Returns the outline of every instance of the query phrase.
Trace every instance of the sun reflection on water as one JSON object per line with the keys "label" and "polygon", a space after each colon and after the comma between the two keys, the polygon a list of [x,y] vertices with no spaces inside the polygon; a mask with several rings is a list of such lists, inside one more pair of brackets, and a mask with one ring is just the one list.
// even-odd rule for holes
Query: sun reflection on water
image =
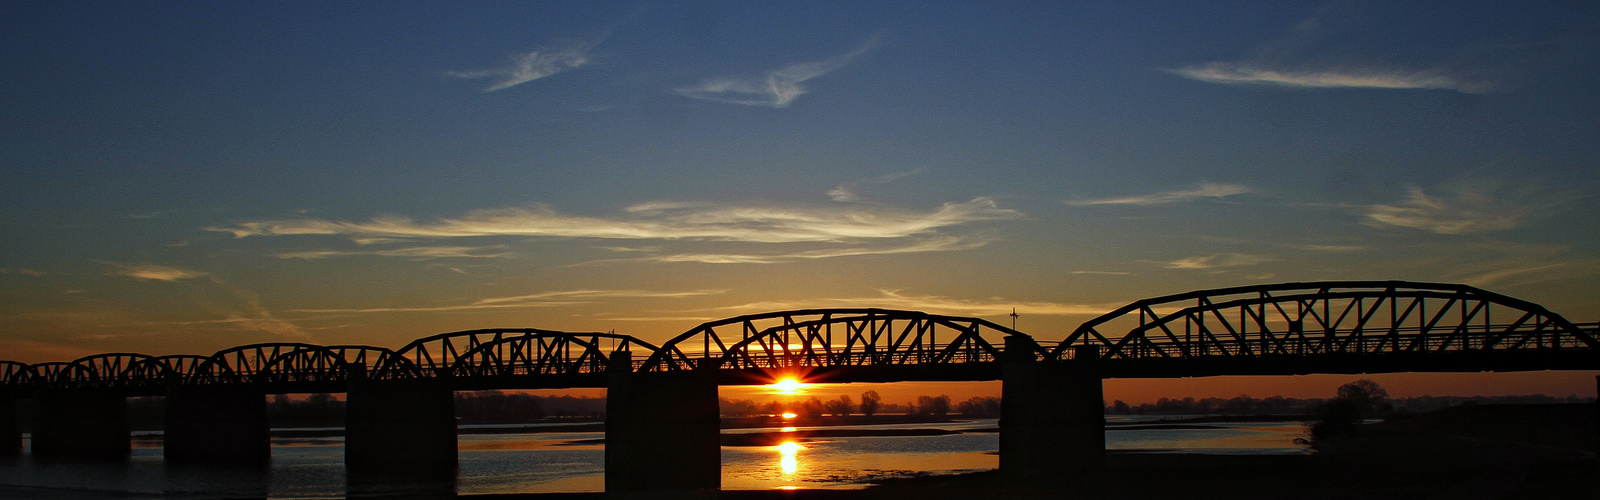
{"label": "sun reflection on water", "polygon": [[780,466],[785,476],[790,476],[795,474],[798,469],[797,454],[799,450],[804,448],[799,444],[792,441],[787,441],[775,447],[781,454]]}

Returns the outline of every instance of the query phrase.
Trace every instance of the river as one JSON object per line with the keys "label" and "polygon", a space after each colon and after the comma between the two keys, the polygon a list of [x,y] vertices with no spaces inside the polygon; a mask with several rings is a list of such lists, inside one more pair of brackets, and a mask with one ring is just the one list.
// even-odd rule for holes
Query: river
{"label": "river", "polygon": [[[28,455],[0,458],[0,496],[49,498],[114,497],[226,497],[319,498],[345,496],[342,438],[274,438],[271,463],[265,469],[249,471],[165,466],[158,436],[137,434],[130,459],[117,463],[43,463]],[[722,488],[731,489],[822,488],[863,488],[876,478],[989,470],[998,467],[996,421],[988,418],[951,422],[853,426],[857,429],[946,429],[962,433],[932,436],[872,436],[815,438],[811,441],[775,446],[723,446],[722,451]],[[458,494],[568,492],[596,492],[604,490],[603,445],[585,442],[604,438],[601,432],[566,433],[462,434],[459,438],[459,468],[455,487]],[[1108,416],[1107,449],[1116,452],[1161,452],[1227,454],[1301,454],[1309,452],[1293,440],[1304,432],[1297,422],[1212,422],[1168,428],[1119,427],[1150,421],[1156,417]],[[780,429],[728,429],[725,433],[768,432]]]}

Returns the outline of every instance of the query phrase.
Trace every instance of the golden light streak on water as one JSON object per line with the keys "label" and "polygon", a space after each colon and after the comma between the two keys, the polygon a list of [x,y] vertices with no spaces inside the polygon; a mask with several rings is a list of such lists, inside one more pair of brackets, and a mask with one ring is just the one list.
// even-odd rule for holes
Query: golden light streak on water
{"label": "golden light streak on water", "polygon": [[781,454],[780,466],[785,476],[790,476],[795,474],[798,470],[798,466],[797,455],[799,450],[804,448],[796,442],[789,441],[776,446],[777,449]]}

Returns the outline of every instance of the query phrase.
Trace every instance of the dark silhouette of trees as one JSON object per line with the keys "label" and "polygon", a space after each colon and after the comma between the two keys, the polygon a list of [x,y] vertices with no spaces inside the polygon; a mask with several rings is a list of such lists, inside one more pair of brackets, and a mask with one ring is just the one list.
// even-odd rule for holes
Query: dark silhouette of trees
{"label": "dark silhouette of trees", "polygon": [[492,390],[469,393],[457,393],[454,398],[455,414],[461,422],[478,423],[512,423],[539,419],[545,416],[544,406],[537,396],[519,393],[508,393]]}
{"label": "dark silhouette of trees", "polygon": [[1310,425],[1309,429],[1313,443],[1330,438],[1353,435],[1366,416],[1387,408],[1388,392],[1378,384],[1370,380],[1361,379],[1344,385],[1337,389],[1335,398],[1327,401],[1318,407],[1315,413],[1315,419]]}
{"label": "dark silhouette of trees", "polygon": [[860,412],[866,416],[871,416],[877,413],[881,405],[881,397],[876,391],[868,390],[861,395],[861,402],[859,408]]}
{"label": "dark silhouette of trees", "polygon": [[813,396],[794,404],[793,411],[797,414],[807,418],[819,418],[825,411],[823,401]]}
{"label": "dark silhouette of trees", "polygon": [[758,415],[763,413],[760,406],[751,400],[733,400],[726,398],[719,398],[719,409],[721,414],[727,416],[743,416]]}
{"label": "dark silhouette of trees", "polygon": [[966,417],[981,418],[997,418],[1001,416],[1001,399],[992,397],[973,397],[956,405],[956,411]]}
{"label": "dark silhouette of trees", "polygon": [[951,407],[949,395],[941,395],[937,397],[927,396],[919,396],[915,408],[912,413],[915,415],[924,415],[943,416],[948,414]]}
{"label": "dark silhouette of trees", "polygon": [[850,414],[854,411],[855,406],[851,399],[848,395],[842,395],[838,398],[824,403],[824,407],[827,413],[837,416],[846,416]]}
{"label": "dark silhouette of trees", "polygon": [[1117,399],[1105,408],[1106,413],[1114,415],[1137,414],[1231,414],[1235,415],[1284,414],[1304,414],[1312,410],[1323,402],[1321,398],[1305,400],[1275,396],[1259,399],[1244,394],[1233,398],[1208,398],[1196,399],[1191,397],[1179,399],[1162,398],[1153,403],[1133,405]]}
{"label": "dark silhouette of trees", "polygon": [[268,405],[269,422],[275,427],[336,427],[344,425],[345,403],[329,393],[314,393],[302,400],[297,401],[284,394],[274,395]]}
{"label": "dark silhouette of trees", "polygon": [[1387,400],[1389,396],[1386,390],[1378,384],[1368,379],[1361,379],[1342,385],[1337,390],[1337,395],[1336,399],[1349,401],[1353,404],[1364,414],[1386,411],[1389,406]]}

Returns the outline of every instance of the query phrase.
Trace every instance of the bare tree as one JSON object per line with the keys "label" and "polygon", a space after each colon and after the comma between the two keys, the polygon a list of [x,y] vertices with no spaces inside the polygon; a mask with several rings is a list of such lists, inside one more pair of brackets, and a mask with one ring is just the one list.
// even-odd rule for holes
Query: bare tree
{"label": "bare tree", "polygon": [[877,412],[881,405],[881,397],[876,391],[868,390],[861,395],[861,401],[859,409],[862,414],[868,416],[872,416]]}
{"label": "bare tree", "polygon": [[1389,396],[1386,390],[1380,385],[1368,379],[1361,379],[1342,385],[1337,390],[1337,398],[1348,401],[1353,404],[1365,414],[1384,409],[1387,405],[1386,401]]}
{"label": "bare tree", "polygon": [[847,416],[854,410],[855,406],[848,395],[842,395],[834,400],[827,401],[824,405],[827,413],[837,416]]}

